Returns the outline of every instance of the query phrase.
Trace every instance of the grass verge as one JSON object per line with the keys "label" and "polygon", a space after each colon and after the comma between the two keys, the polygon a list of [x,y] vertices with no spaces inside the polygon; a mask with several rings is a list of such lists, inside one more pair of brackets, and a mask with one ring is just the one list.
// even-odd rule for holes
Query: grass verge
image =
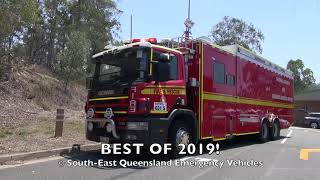
{"label": "grass verge", "polygon": [[68,121],[64,122],[63,134],[62,137],[55,138],[55,122],[53,121],[46,120],[32,125],[28,125],[24,127],[14,128],[0,128],[0,154],[14,153],[19,152],[27,152],[41,150],[46,150],[56,148],[71,146],[74,144],[82,144],[93,143],[86,140],[85,137],[84,125],[84,121]]}

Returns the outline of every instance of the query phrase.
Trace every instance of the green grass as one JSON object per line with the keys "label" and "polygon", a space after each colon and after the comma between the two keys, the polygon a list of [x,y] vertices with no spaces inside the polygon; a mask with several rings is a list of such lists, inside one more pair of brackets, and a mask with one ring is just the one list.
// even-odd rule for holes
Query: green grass
{"label": "green grass", "polygon": [[16,130],[15,133],[17,136],[23,136],[21,137],[27,136],[29,135],[38,133],[38,129],[23,128],[20,128]]}
{"label": "green grass", "polygon": [[5,138],[14,134],[13,130],[11,129],[0,129],[0,138]]}
{"label": "green grass", "polygon": [[5,138],[11,136],[23,137],[33,134],[38,133],[38,130],[37,129],[21,128],[14,129],[12,128],[2,128],[4,129],[0,129],[0,138]]}
{"label": "green grass", "polygon": [[[0,129],[0,139],[9,137],[14,139],[19,137],[26,138],[31,135],[35,135],[35,134],[39,135],[54,136],[55,130],[55,123],[46,121],[35,125],[31,125],[24,127],[14,129],[12,128],[4,128]],[[84,133],[84,122],[78,121],[74,122],[66,122],[64,123],[63,134],[68,133],[72,133],[70,134],[77,133]]]}
{"label": "green grass", "polygon": [[76,121],[78,122],[70,122],[64,123],[64,129],[71,131],[81,132],[84,131],[84,123],[82,122]]}
{"label": "green grass", "polygon": [[51,127],[47,127],[42,129],[42,133],[46,135],[53,135],[55,131],[54,127],[53,126]]}

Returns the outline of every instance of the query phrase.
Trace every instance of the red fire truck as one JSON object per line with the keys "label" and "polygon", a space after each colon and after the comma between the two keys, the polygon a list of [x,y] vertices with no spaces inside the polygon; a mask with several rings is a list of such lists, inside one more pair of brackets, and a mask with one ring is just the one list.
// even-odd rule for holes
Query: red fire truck
{"label": "red fire truck", "polygon": [[146,39],[133,39],[131,43],[103,51],[93,56],[93,61],[95,65],[95,72],[88,82],[89,91],[86,106],[87,121],[86,126],[86,138],[93,141],[112,143],[116,142],[143,143],[147,145],[154,143],[172,143],[173,150],[178,149],[178,144],[196,143],[200,140],[209,139],[216,141],[227,139],[242,135],[256,134],[263,142],[279,138],[280,129],[288,128],[293,122],[293,76],[289,71],[238,45],[222,46],[217,46],[205,38],[177,40],[158,43],[156,38],[148,38]]}

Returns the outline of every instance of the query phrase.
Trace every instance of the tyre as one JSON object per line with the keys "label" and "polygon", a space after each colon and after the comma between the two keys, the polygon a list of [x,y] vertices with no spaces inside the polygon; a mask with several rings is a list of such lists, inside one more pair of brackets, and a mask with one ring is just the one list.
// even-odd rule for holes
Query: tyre
{"label": "tyre", "polygon": [[169,130],[169,138],[168,140],[171,145],[172,149],[169,154],[171,158],[178,158],[183,156],[179,154],[179,153],[182,148],[179,144],[183,144],[187,146],[187,145],[191,143],[191,133],[189,125],[185,122],[181,121],[174,121],[170,129]]}
{"label": "tyre", "polygon": [[268,141],[269,135],[269,129],[267,123],[268,122],[263,122],[261,126],[261,128],[259,136],[259,140],[263,143]]}
{"label": "tyre", "polygon": [[316,122],[311,122],[309,126],[311,127],[309,128],[318,129],[319,128],[319,124]]}
{"label": "tyre", "polygon": [[274,122],[270,132],[271,140],[276,140],[280,138],[280,125],[278,121]]}

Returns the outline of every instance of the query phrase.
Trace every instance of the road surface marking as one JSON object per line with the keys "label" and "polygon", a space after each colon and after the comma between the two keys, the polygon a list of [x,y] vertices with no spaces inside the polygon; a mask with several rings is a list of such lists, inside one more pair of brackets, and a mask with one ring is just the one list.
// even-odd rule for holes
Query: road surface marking
{"label": "road surface marking", "polygon": [[289,129],[305,129],[305,128],[293,126],[289,127]]}
{"label": "road surface marking", "polygon": [[320,149],[301,149],[300,154],[300,159],[303,160],[308,160],[309,158],[309,153],[314,153],[315,152],[320,153]]}
{"label": "road surface marking", "polygon": [[42,159],[38,159],[24,162],[20,164],[8,165],[2,165],[0,166],[0,170],[11,168],[22,166],[34,164],[39,163],[51,161],[56,160],[62,159],[65,157],[58,156],[56,157],[51,157]]}
{"label": "road surface marking", "polygon": [[[193,179],[197,179],[202,176],[215,169],[216,168],[209,168],[202,170],[200,173],[192,177],[194,178],[191,179],[195,180]],[[231,159],[239,155],[244,152],[249,150],[253,148],[247,148],[242,150],[241,150],[235,153],[228,157],[228,159]]]}
{"label": "road surface marking", "polygon": [[289,129],[289,133],[286,135],[286,139],[285,137],[281,142],[281,144],[284,144],[291,135],[293,131],[292,129]]}
{"label": "road surface marking", "polygon": [[271,165],[265,175],[266,177],[270,177],[271,176],[274,169],[275,169],[275,165],[278,161],[279,158],[281,154],[285,152],[284,146],[279,153],[277,153],[273,160]]}
{"label": "road surface marking", "polygon": [[309,129],[309,128],[300,127],[292,126],[288,129],[298,129],[302,130]]}

